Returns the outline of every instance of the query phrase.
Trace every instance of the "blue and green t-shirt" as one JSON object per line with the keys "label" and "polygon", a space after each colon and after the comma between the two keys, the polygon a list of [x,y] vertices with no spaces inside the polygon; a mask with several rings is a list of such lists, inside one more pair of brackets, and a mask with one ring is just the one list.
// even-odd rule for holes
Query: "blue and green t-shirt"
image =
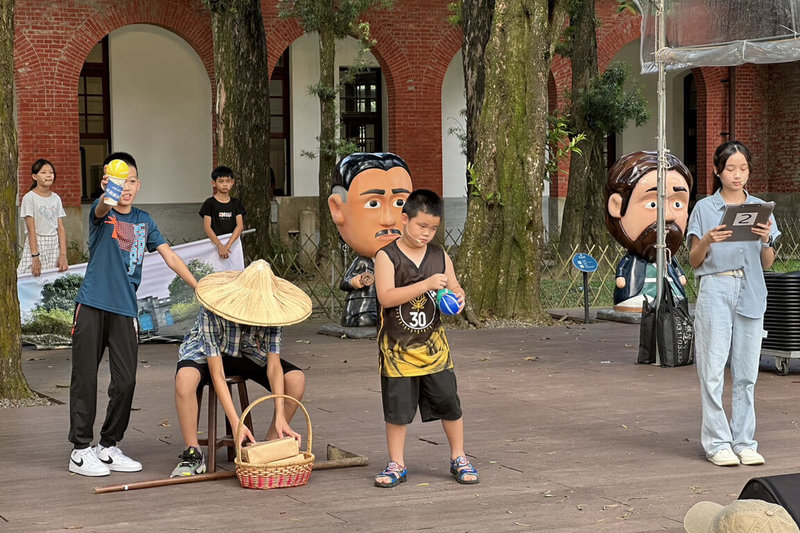
{"label": "blue and green t-shirt", "polygon": [[143,210],[133,207],[129,214],[122,214],[113,209],[103,218],[95,218],[94,213],[99,201],[97,199],[91,207],[89,216],[90,226],[89,246],[90,257],[85,276],[76,299],[78,303],[125,316],[137,317],[138,311],[136,292],[141,281],[143,256],[147,252],[152,252],[166,242],[151,216]]}

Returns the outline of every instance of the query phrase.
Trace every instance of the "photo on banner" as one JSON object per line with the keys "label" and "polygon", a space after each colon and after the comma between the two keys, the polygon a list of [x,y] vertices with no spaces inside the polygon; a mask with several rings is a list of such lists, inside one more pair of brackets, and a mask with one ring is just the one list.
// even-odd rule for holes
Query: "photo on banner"
{"label": "photo on banner", "polygon": [[[18,292],[23,338],[23,342],[40,346],[55,346],[68,344],[76,297],[87,267],[86,263],[70,266],[66,272],[59,272],[55,269],[43,271],[41,276],[35,277],[30,274],[18,275]],[[191,327],[201,306],[194,297],[194,291],[168,267],[158,252],[145,254],[142,267],[142,280],[137,292],[139,315],[140,340],[179,340]],[[244,264],[241,240],[237,239],[231,249],[229,259],[220,258],[216,247],[208,238],[172,247],[197,278],[215,272],[232,270],[236,271],[243,270]]]}

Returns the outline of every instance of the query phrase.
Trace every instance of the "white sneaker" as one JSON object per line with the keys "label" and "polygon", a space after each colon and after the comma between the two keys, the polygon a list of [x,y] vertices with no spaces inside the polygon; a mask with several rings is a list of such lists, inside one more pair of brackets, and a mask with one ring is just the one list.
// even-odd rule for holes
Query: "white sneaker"
{"label": "white sneaker", "polygon": [[96,454],[98,459],[111,471],[126,472],[137,472],[142,470],[142,464],[126,456],[117,446],[107,447],[107,448],[99,444],[96,447]]}
{"label": "white sneaker", "polygon": [[69,467],[69,471],[80,475],[93,477],[106,476],[110,474],[109,468],[99,460],[95,453],[94,448],[89,447],[82,449],[73,449],[70,456]]}
{"label": "white sneaker", "polygon": [[765,462],[765,458],[755,450],[748,448],[746,448],[741,450],[736,454],[743,465],[763,465]]}
{"label": "white sneaker", "polygon": [[739,458],[732,450],[728,449],[723,449],[715,454],[707,457],[708,461],[709,461],[718,466],[736,466],[740,464]]}

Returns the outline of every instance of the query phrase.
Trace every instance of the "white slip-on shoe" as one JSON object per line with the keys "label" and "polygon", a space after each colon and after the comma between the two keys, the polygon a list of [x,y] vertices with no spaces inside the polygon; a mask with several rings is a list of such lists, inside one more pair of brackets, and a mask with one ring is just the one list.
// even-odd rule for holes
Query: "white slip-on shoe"
{"label": "white slip-on shoe", "polygon": [[93,477],[106,476],[110,474],[109,468],[98,459],[93,448],[90,447],[82,449],[73,449],[70,455],[69,467],[69,471],[80,475]]}
{"label": "white slip-on shoe", "polygon": [[765,458],[755,450],[750,448],[745,448],[736,453],[742,465],[763,465],[765,462]]}
{"label": "white slip-on shoe", "polygon": [[96,448],[96,454],[98,459],[107,466],[109,470],[121,472],[137,472],[142,470],[142,464],[126,456],[117,446],[107,447],[98,444]]}
{"label": "white slip-on shoe", "polygon": [[728,449],[724,449],[712,455],[707,457],[708,461],[709,461],[718,466],[736,466],[740,464],[739,458],[732,450]]}

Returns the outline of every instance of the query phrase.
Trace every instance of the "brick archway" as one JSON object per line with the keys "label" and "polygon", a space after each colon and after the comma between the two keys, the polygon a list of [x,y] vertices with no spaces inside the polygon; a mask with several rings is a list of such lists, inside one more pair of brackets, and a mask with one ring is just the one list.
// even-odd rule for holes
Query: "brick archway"
{"label": "brick archway", "polygon": [[721,140],[720,132],[728,130],[728,112],[727,91],[713,90],[721,85],[728,76],[728,67],[706,67],[692,69],[697,89],[697,127],[698,131],[697,148],[697,176],[695,176],[698,196],[713,193],[713,179],[712,174],[714,150]]}
{"label": "brick archway", "polygon": [[[194,10],[185,4],[169,0],[128,0],[101,9],[89,3],[83,9],[70,12],[60,26],[52,28],[53,37],[49,38],[33,30],[42,14],[30,9],[21,9],[17,19],[17,34],[14,60],[23,67],[17,67],[19,143],[20,176],[23,180],[27,173],[24,162],[45,156],[58,163],[60,177],[55,187],[66,208],[78,208],[81,202],[81,195],[77,90],[79,76],[86,57],[98,41],[115,30],[131,24],[151,24],[171,31],[186,41],[199,57],[208,75],[213,93],[213,48],[209,15],[199,2]],[[64,44],[54,49],[53,42]]]}
{"label": "brick archway", "polygon": [[[376,43],[370,51],[376,58],[381,66],[387,87],[389,144],[387,149],[394,152],[402,152],[398,147],[403,145],[400,141],[402,133],[401,122],[403,118],[400,108],[404,105],[399,101],[403,93],[402,80],[412,81],[413,74],[411,65],[405,49],[396,39],[386,26],[375,23],[371,23],[372,36]],[[405,154],[398,154],[403,158]]]}
{"label": "brick archway", "polygon": [[284,51],[296,40],[305,33],[296,20],[282,20],[276,25],[267,29],[267,41],[268,67],[271,74]]}

